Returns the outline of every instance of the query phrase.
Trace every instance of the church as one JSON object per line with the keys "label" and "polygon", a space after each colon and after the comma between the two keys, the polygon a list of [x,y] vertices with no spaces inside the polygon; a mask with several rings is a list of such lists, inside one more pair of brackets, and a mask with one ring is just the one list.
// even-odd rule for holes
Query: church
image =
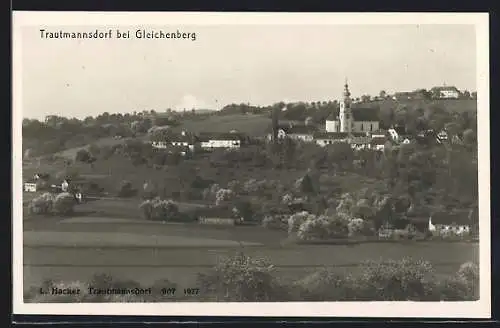
{"label": "church", "polygon": [[379,130],[379,125],[378,110],[371,108],[352,108],[352,101],[348,85],[346,80],[342,97],[340,104],[340,108],[338,117],[334,112],[326,119],[326,124],[325,129],[327,133],[365,133],[374,132]]}

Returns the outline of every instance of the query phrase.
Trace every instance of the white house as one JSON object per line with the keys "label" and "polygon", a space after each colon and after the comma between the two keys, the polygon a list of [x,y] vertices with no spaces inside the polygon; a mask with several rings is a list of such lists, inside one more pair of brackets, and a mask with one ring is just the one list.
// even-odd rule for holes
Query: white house
{"label": "white house", "polygon": [[349,139],[349,135],[348,133],[336,132],[316,132],[313,136],[314,141],[317,145],[321,146],[325,146],[343,142],[347,143]]}
{"label": "white house", "polygon": [[387,142],[389,140],[385,137],[375,137],[374,139],[373,137],[370,143],[370,147],[373,149],[380,151],[384,150]]}
{"label": "white house", "polygon": [[24,191],[27,192],[36,192],[37,190],[37,183],[33,181],[29,181],[24,183]]}
{"label": "white house", "polygon": [[[297,125],[291,124],[286,124],[278,126],[277,137],[279,139],[289,138],[294,140],[298,140],[306,142],[313,142],[314,136],[313,138],[314,133],[319,130],[314,126],[307,125],[301,124]],[[267,135],[268,140],[272,140],[273,134],[272,136],[272,131]]]}
{"label": "white house", "polygon": [[61,185],[61,189],[63,192],[67,192],[69,188],[69,182],[66,180],[64,180]]}
{"label": "white house", "polygon": [[[197,142],[196,137],[189,135],[184,131],[182,131],[181,134],[168,134],[158,137],[161,139],[153,139],[151,143],[154,148],[161,149],[166,149],[172,147],[188,148],[193,151]],[[152,138],[157,138],[156,136]]]}
{"label": "white house", "polygon": [[448,140],[448,133],[444,130],[443,130],[439,132],[437,136],[440,140],[445,141],[443,140]]}
{"label": "white house", "polygon": [[200,143],[201,148],[206,149],[226,148],[227,149],[239,149],[242,145],[243,141],[243,137],[239,134],[235,133],[201,133],[199,137]]}
{"label": "white house", "polygon": [[460,236],[467,235],[471,233],[471,223],[470,218],[468,213],[464,211],[465,212],[441,212],[435,213],[429,217],[428,230],[434,234],[439,235],[451,235]]}
{"label": "white house", "polygon": [[439,87],[435,87],[431,89],[431,93],[436,97],[440,99],[457,99],[459,98],[461,93],[460,92],[456,87],[452,86],[443,86]]}

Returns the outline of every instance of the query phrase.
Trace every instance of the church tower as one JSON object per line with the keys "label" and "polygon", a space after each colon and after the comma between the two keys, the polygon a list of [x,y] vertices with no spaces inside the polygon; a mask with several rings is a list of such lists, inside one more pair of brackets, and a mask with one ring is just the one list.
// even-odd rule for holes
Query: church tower
{"label": "church tower", "polygon": [[347,79],[346,79],[344,87],[343,97],[341,101],[340,102],[340,111],[339,115],[340,125],[340,132],[344,132],[351,133],[352,120],[351,109],[351,101],[350,94],[348,86]]}

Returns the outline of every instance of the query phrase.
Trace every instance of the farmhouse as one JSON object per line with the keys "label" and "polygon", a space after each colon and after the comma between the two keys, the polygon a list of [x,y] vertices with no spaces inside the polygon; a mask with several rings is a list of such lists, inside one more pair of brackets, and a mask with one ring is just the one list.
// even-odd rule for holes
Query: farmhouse
{"label": "farmhouse", "polygon": [[235,133],[218,133],[202,132],[199,136],[200,145],[202,149],[206,149],[207,150],[219,148],[234,149],[239,149],[243,144],[245,139],[241,134]]}
{"label": "farmhouse", "polygon": [[459,212],[443,212],[434,213],[429,219],[428,226],[428,230],[434,234],[439,235],[466,235],[470,234],[473,223],[472,217],[470,212],[463,211]]}
{"label": "farmhouse", "polygon": [[374,137],[370,142],[370,148],[373,149],[381,151],[384,150],[390,141],[385,137]]}
{"label": "farmhouse", "polygon": [[37,182],[34,180],[29,180],[24,183],[24,191],[27,192],[36,192],[37,190]]}
{"label": "farmhouse", "polygon": [[345,142],[347,143],[349,139],[349,134],[345,132],[316,132],[318,133],[314,133],[313,137],[315,142],[320,146],[325,146],[330,145],[336,143]]}
{"label": "farmhouse", "polygon": [[[301,125],[303,124],[297,125],[289,124],[287,125],[279,125],[278,128],[277,135],[278,139],[290,138],[290,139],[307,142],[312,142],[314,138],[313,139],[313,134],[319,130],[315,126]],[[272,140],[272,133],[268,133],[268,140]]]}
{"label": "farmhouse", "polygon": [[439,87],[435,87],[430,90],[434,98],[445,99],[458,99],[460,96],[460,92],[456,87],[452,86],[443,86]]}
{"label": "farmhouse", "polygon": [[354,132],[358,132],[377,131],[379,128],[379,121],[378,116],[379,110],[376,108],[352,108],[352,101],[350,97],[350,93],[347,82],[346,82],[343,94],[343,98],[340,102],[340,106],[339,117],[334,112],[327,118],[325,127],[327,132],[345,132],[349,133]]}
{"label": "farmhouse", "polygon": [[151,143],[154,148],[161,149],[166,149],[171,147],[178,148],[185,150],[190,149],[188,150],[194,151],[197,146],[198,146],[199,142],[197,137],[186,132],[182,131],[180,134],[164,133],[159,136],[154,136]]}

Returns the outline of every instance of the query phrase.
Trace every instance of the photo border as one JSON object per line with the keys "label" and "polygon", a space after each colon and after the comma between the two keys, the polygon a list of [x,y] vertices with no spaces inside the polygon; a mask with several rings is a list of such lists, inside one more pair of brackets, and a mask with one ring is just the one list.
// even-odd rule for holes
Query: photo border
{"label": "photo border", "polygon": [[[13,147],[13,297],[13,310],[14,314],[109,315],[123,315],[156,316],[160,315],[179,316],[314,317],[361,317],[384,318],[394,317],[407,318],[421,317],[432,318],[490,318],[491,312],[490,170],[489,119],[489,16],[485,13],[306,13],[180,13],[138,12],[134,13],[112,12],[26,12],[13,12],[13,109],[12,113]],[[484,219],[479,221],[480,239],[480,300],[473,302],[333,302],[211,303],[207,302],[189,303],[180,302],[160,303],[82,303],[62,304],[58,303],[42,304],[23,303],[23,263],[22,220],[15,220],[22,216],[22,204],[17,200],[22,199],[22,96],[22,86],[21,43],[20,30],[22,26],[79,25],[165,25],[165,20],[170,25],[226,25],[247,24],[270,25],[324,25],[359,25],[442,24],[470,24],[476,27],[477,106],[478,130],[479,216]]]}

